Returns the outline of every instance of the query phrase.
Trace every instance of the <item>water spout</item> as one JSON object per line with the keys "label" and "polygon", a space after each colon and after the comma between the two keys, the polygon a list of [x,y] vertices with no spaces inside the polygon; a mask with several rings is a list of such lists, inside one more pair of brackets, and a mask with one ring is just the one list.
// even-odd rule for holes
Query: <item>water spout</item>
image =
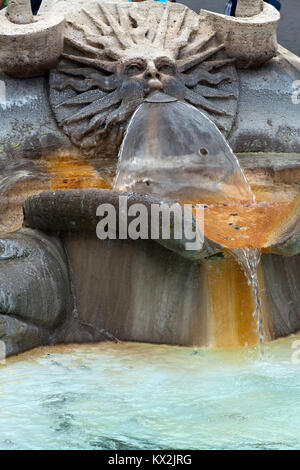
{"label": "water spout", "polygon": [[236,157],[217,126],[202,112],[190,105],[165,96],[163,101],[161,92],[143,104],[136,110],[129,124],[120,150],[118,168],[114,184],[116,189],[125,191],[132,190],[140,192],[161,194],[185,202],[207,203],[208,196],[213,200],[223,200],[252,201],[253,195]]}

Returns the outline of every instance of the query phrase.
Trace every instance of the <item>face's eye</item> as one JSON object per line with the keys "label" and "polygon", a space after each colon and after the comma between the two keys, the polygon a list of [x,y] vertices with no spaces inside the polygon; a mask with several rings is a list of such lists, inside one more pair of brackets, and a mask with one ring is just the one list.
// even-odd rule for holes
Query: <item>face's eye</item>
{"label": "face's eye", "polygon": [[168,62],[162,62],[157,65],[158,72],[169,75],[175,75],[176,71],[175,65],[172,64]]}
{"label": "face's eye", "polygon": [[125,74],[129,76],[132,76],[137,75],[145,71],[145,65],[141,63],[133,63],[128,65],[125,68]]}

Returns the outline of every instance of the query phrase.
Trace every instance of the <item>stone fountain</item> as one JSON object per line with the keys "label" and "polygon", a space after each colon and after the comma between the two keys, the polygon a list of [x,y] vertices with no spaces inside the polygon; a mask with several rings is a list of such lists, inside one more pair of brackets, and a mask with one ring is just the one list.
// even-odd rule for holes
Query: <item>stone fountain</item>
{"label": "stone fountain", "polygon": [[[277,45],[276,30],[280,17],[276,9],[260,0],[239,1],[237,17],[233,18],[201,10],[199,15],[180,4],[162,4],[150,1],[142,3],[87,1],[82,9],[82,2],[44,1],[38,16],[32,17],[29,0],[10,0],[8,8],[0,13],[0,202],[0,339],[5,342],[8,354],[15,354],[42,344],[112,340],[127,340],[186,345],[225,347],[256,344],[256,338],[251,290],[241,269],[222,244],[206,237],[202,250],[187,253],[183,244],[175,240],[100,240],[96,237],[97,207],[102,203],[112,203],[118,211],[119,192],[111,189],[117,166],[118,154],[129,121],[139,106],[155,91],[194,106],[217,126],[237,156],[259,201],[297,201],[300,178],[300,111],[295,88],[300,77],[300,59]],[[264,245],[259,277],[262,294],[265,339],[272,339],[288,335],[300,329],[300,222],[297,202],[292,204],[292,218],[282,220],[280,229]],[[155,194],[129,193],[128,204],[141,202],[148,206],[163,199]]]}

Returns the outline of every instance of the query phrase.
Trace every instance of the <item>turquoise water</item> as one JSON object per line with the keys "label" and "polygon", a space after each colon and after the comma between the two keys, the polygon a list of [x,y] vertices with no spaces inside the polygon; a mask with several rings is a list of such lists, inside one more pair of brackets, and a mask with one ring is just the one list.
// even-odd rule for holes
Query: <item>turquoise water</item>
{"label": "turquoise water", "polygon": [[267,346],[263,362],[257,359],[257,350],[213,350],[129,343],[42,348],[8,360],[6,366],[0,366],[0,449],[300,449],[300,364],[294,364],[291,359],[293,353],[292,344],[299,336],[275,342]]}

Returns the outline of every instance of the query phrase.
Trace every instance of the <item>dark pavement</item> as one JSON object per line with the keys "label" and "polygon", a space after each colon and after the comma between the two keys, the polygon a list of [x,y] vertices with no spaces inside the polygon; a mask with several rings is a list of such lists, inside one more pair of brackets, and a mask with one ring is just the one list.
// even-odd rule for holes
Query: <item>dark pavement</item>
{"label": "dark pavement", "polygon": [[[282,0],[281,19],[278,34],[278,41],[281,45],[300,56],[300,0]],[[224,13],[225,8],[227,1],[225,0],[178,0],[179,2],[188,6],[198,12],[202,8],[220,13]]]}

